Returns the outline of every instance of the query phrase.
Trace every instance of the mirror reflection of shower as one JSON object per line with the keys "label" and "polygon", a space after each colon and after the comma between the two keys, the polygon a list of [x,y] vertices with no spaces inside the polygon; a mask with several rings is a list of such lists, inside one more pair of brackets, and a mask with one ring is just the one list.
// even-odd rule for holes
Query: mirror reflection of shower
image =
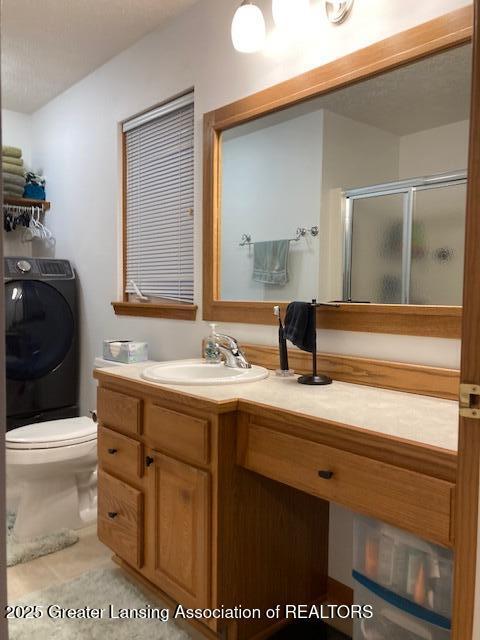
{"label": "mirror reflection of shower", "polygon": [[381,304],[462,305],[462,282],[464,251],[466,193],[466,172],[455,172],[449,174],[426,177],[357,189],[345,193],[345,219],[343,301],[369,302]]}
{"label": "mirror reflection of shower", "polygon": [[[297,300],[354,301],[376,304],[462,305],[464,222],[470,107],[471,45],[464,45],[230,128],[221,132],[219,212],[219,300],[283,301]],[[309,234],[294,242],[297,227],[319,229],[315,237]],[[250,244],[241,246],[244,234],[250,236]],[[344,216],[349,215],[347,230]]]}

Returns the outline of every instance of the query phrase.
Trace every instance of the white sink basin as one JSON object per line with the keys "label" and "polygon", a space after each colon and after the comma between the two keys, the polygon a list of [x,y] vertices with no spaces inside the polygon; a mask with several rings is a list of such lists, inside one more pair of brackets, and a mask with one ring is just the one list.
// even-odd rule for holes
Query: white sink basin
{"label": "white sink basin", "polygon": [[160,384],[191,385],[215,385],[234,384],[258,381],[268,377],[268,370],[262,367],[253,365],[251,369],[237,369],[227,367],[223,364],[208,364],[202,359],[167,362],[147,367],[141,373],[141,377],[146,380]]}

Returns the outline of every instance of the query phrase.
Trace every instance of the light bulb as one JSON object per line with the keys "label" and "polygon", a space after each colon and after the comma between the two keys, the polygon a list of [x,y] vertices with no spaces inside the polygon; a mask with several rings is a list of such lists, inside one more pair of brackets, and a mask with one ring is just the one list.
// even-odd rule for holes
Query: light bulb
{"label": "light bulb", "polygon": [[266,30],[264,17],[262,12],[258,6],[247,0],[240,5],[235,14],[232,22],[231,31],[232,42],[236,50],[243,53],[252,53],[261,49],[265,43],[266,35]]}
{"label": "light bulb", "polygon": [[272,10],[274,21],[276,26],[281,29],[296,28],[306,21],[308,11],[310,4],[310,0],[272,0]]}

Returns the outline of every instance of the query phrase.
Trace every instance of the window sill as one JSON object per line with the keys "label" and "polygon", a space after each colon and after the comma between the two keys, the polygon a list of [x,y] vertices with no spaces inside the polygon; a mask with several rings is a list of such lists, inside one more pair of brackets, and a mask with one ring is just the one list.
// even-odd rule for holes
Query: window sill
{"label": "window sill", "polygon": [[197,307],[196,305],[176,303],[142,303],[125,301],[123,302],[111,302],[116,315],[160,318],[173,319],[192,321],[196,320]]}

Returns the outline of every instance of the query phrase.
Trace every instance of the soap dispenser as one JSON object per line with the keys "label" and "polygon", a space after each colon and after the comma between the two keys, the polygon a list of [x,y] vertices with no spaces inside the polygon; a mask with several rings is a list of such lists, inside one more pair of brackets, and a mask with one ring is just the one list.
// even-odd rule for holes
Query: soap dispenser
{"label": "soap dispenser", "polygon": [[209,364],[219,364],[222,360],[220,351],[218,347],[216,336],[216,325],[213,323],[209,325],[211,330],[209,336],[205,339],[204,354],[205,362]]}

